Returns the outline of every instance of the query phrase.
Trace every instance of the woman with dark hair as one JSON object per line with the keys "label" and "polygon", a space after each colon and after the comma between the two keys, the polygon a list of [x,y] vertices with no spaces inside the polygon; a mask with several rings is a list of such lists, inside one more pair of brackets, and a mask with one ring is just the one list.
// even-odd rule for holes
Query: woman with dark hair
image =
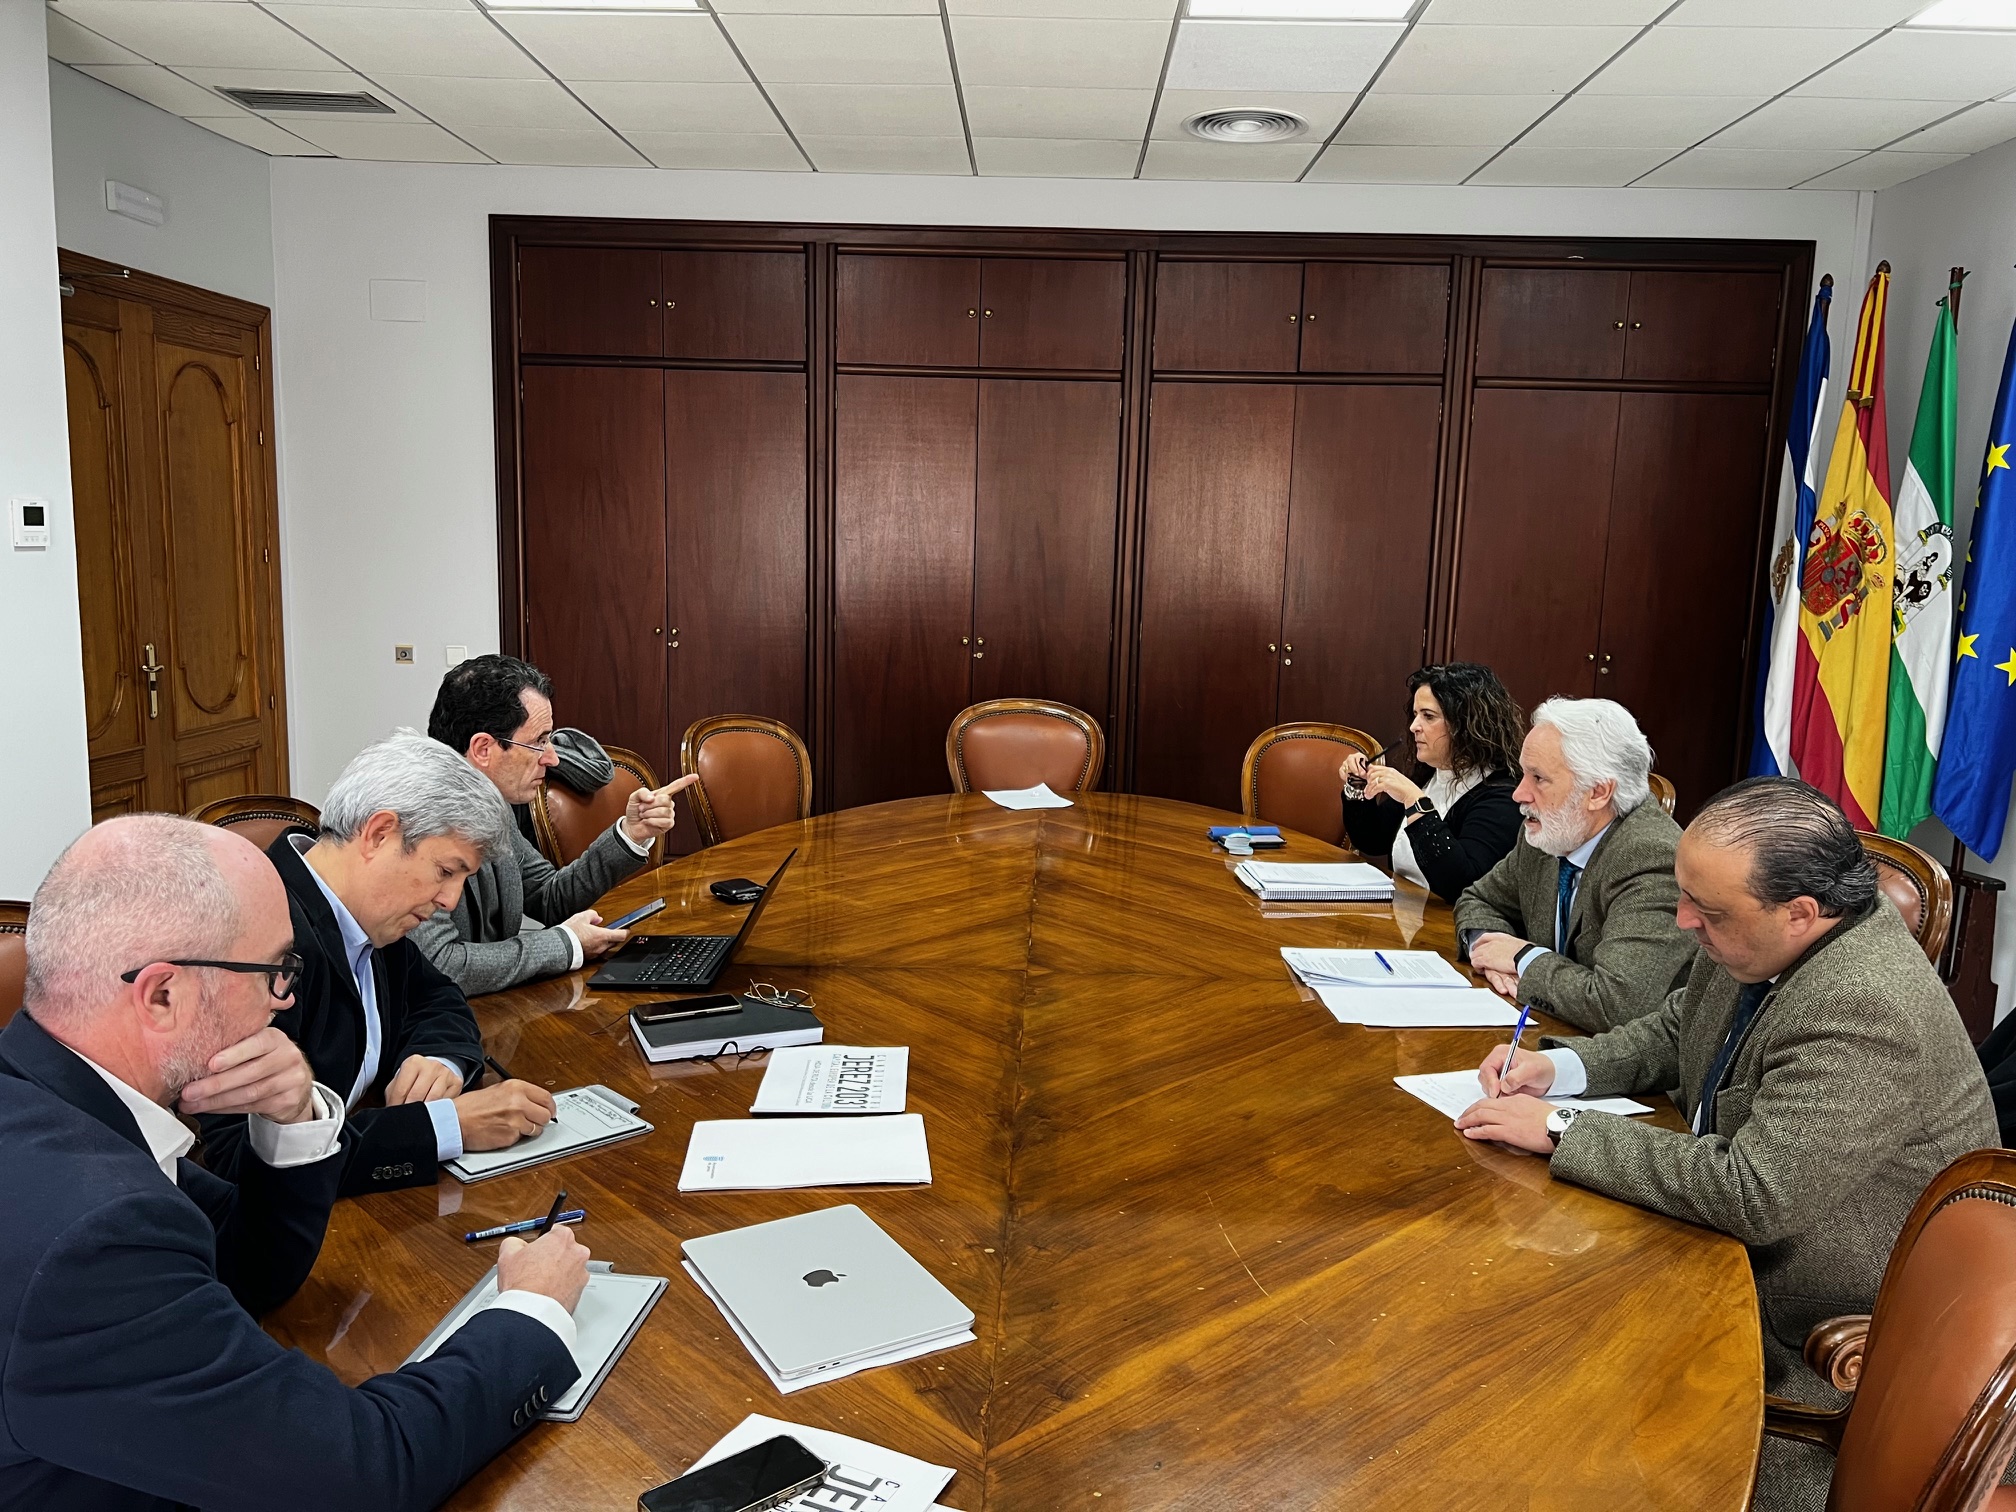
{"label": "woman with dark hair", "polygon": [[1390,856],[1393,876],[1424,886],[1449,903],[1513,849],[1522,819],[1511,794],[1520,779],[1519,754],[1526,727],[1525,715],[1490,667],[1461,662],[1424,666],[1408,678],[1412,714],[1408,733],[1411,759],[1378,764],[1355,752],[1341,766],[1344,825],[1353,848],[1363,855]]}

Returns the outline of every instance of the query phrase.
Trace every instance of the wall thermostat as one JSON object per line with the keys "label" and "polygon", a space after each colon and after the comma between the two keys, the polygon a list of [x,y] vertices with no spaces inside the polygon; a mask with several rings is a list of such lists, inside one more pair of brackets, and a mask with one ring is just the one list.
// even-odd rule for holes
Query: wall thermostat
{"label": "wall thermostat", "polygon": [[11,502],[12,541],[15,549],[47,549],[51,543],[50,510],[47,501],[35,498],[15,497]]}

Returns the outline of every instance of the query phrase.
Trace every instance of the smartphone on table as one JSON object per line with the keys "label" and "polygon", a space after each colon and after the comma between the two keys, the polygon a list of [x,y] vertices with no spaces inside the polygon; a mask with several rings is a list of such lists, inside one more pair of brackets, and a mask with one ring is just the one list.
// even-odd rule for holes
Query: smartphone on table
{"label": "smartphone on table", "polygon": [[644,1492],[638,1500],[639,1512],[768,1512],[819,1485],[828,1466],[793,1437],[781,1435]]}

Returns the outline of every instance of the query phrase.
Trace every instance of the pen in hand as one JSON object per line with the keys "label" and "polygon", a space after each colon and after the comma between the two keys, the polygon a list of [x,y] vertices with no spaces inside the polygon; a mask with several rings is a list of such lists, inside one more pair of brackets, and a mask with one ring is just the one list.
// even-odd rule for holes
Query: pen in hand
{"label": "pen in hand", "polygon": [[[535,1218],[464,1233],[465,1242],[470,1243],[492,1239],[497,1239],[540,1230],[546,1220]],[[562,1225],[579,1223],[585,1221],[585,1209],[576,1208],[561,1212],[555,1222]]]}
{"label": "pen in hand", "polygon": [[483,1064],[498,1077],[500,1082],[512,1080],[510,1073],[496,1060],[486,1053],[483,1057]]}
{"label": "pen in hand", "polygon": [[566,1189],[560,1189],[546,1218],[541,1222],[536,1231],[539,1235],[543,1235],[551,1229],[557,1221],[565,1206],[567,1195]]}
{"label": "pen in hand", "polygon": [[1518,1052],[1519,1040],[1530,1018],[1531,1004],[1522,1006],[1513,1037],[1506,1059],[1498,1075],[1498,1090],[1492,1096],[1505,1096],[1505,1082],[1512,1068],[1514,1058]]}

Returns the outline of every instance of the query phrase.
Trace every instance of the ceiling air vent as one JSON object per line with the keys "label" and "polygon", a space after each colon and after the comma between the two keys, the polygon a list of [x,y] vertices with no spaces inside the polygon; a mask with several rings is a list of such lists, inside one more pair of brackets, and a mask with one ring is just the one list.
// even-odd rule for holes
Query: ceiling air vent
{"label": "ceiling air vent", "polygon": [[251,110],[263,113],[287,113],[395,114],[394,108],[367,92],[335,92],[248,88],[225,88],[218,90],[222,95]]}
{"label": "ceiling air vent", "polygon": [[1308,130],[1307,122],[1292,113],[1279,110],[1241,108],[1209,111],[1192,117],[1184,122],[1184,129],[1191,135],[1208,141],[1225,142],[1277,142],[1301,136]]}

